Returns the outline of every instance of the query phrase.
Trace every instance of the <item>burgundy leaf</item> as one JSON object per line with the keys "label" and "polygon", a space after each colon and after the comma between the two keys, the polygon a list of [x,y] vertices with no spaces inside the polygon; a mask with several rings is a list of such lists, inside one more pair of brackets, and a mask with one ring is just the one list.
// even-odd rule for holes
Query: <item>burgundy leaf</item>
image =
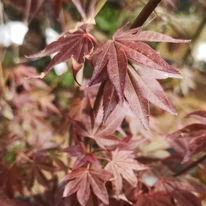
{"label": "burgundy leaf", "polygon": [[4,192],[9,198],[13,198],[15,194],[17,191],[21,193],[22,191],[22,185],[23,177],[14,167],[6,168],[1,165],[0,166],[0,188],[2,188]]}
{"label": "burgundy leaf", "polygon": [[63,0],[51,0],[53,6],[53,10],[54,8],[56,18],[58,19],[62,8]]}
{"label": "burgundy leaf", "polygon": [[187,115],[186,117],[192,118],[197,120],[201,123],[206,124],[206,111],[200,110],[201,111],[196,111]]}
{"label": "burgundy leaf", "polygon": [[[73,72],[75,76],[76,74],[83,64],[85,60],[85,57],[91,53],[93,49],[93,45],[94,37],[91,36],[86,30],[88,26],[86,24],[79,27],[77,31],[73,33],[67,32],[57,40],[48,45],[44,50],[36,54],[30,56],[27,58],[36,59],[50,55],[57,52],[57,53],[51,61],[45,70],[39,77],[42,78],[52,69],[52,67],[59,63],[67,61],[72,57],[75,61],[73,61],[73,66],[75,65],[77,66],[73,68]],[[78,62],[78,67],[77,65]]]}
{"label": "burgundy leaf", "polygon": [[131,76],[127,75],[126,83],[125,88],[125,96],[127,100],[128,103],[136,116],[137,116],[144,127],[147,128],[149,127],[149,104],[148,100],[144,97],[142,93],[134,82],[136,82],[136,80]]}
{"label": "burgundy leaf", "polygon": [[134,188],[137,184],[137,178],[135,175],[133,170],[141,171],[142,170],[148,169],[148,167],[139,163],[139,162],[134,159],[134,155],[132,151],[122,150],[119,151],[117,148],[116,150],[112,152],[112,159],[105,167],[105,169],[113,173],[114,177],[114,178],[112,181],[113,186],[117,194],[121,194],[120,193],[122,189],[122,178],[126,179]]}
{"label": "burgundy leaf", "polygon": [[161,167],[161,173],[158,169],[155,173],[157,174],[155,176],[159,179],[154,185],[157,191],[165,192],[172,196],[177,192],[180,191],[187,191],[192,194],[193,193],[201,194],[205,194],[206,190],[206,187],[203,185],[201,183],[198,179],[190,177],[176,177],[172,176],[171,171],[163,167],[162,169]]}
{"label": "burgundy leaf", "polygon": [[173,204],[171,202],[169,195],[159,192],[154,193],[153,191],[152,193],[151,193],[147,195],[141,194],[137,196],[137,202],[132,206],[172,206]]}
{"label": "burgundy leaf", "polygon": [[34,164],[34,170],[33,168],[37,182],[47,188],[48,184],[48,181],[46,177],[42,171],[36,166]]}
{"label": "burgundy leaf", "polygon": [[[157,106],[173,114],[176,114],[174,110],[166,97],[162,88],[158,82],[153,78],[149,72],[149,69],[140,67],[141,66],[136,65],[135,67],[129,67],[129,71],[128,72],[130,79],[132,85],[136,88],[134,92],[135,92],[136,95],[136,91],[138,91],[140,95],[137,96],[139,96],[139,100],[141,103],[141,105],[145,105],[144,100],[145,102],[145,98]],[[144,114],[143,118],[139,118],[143,125],[145,126],[143,122],[147,122],[146,118],[147,120],[148,113],[142,114]],[[129,98],[129,94],[128,97],[125,95],[128,102],[130,101]],[[129,90],[130,96],[131,94],[132,90]],[[135,111],[132,107],[131,105],[131,108]],[[140,114],[139,117],[141,117]]]}
{"label": "burgundy leaf", "polygon": [[184,158],[183,161],[184,162],[188,161],[191,157],[199,153],[199,152],[203,152],[206,151],[206,133],[204,134],[201,135],[203,136],[197,137],[193,140],[190,142],[187,153],[186,153]]}
{"label": "burgundy leaf", "polygon": [[0,205],[3,206],[29,206],[31,205],[27,203],[27,202],[19,200],[11,199],[0,199]]}
{"label": "burgundy leaf", "polygon": [[87,109],[83,109],[82,112],[81,120],[71,120],[72,124],[74,125],[74,129],[76,133],[80,136],[89,138],[94,139],[99,146],[105,149],[105,146],[109,146],[116,145],[120,143],[120,139],[119,139],[113,135],[112,135],[117,129],[121,124],[124,118],[124,112],[122,112],[122,108],[119,104],[104,123],[103,121],[102,123],[103,117],[103,112],[101,108],[100,109],[96,117],[94,117],[94,114],[91,109],[91,105],[89,106],[88,104]]}
{"label": "burgundy leaf", "polygon": [[173,198],[174,198],[177,205],[180,206],[200,206],[202,205],[200,201],[195,195],[190,192],[186,190],[174,190],[172,193]]}
{"label": "burgundy leaf", "polygon": [[138,32],[134,35],[132,34],[128,34],[120,37],[116,37],[120,40],[132,41],[153,42],[161,42],[178,43],[188,43],[191,41],[189,40],[175,39],[169,36],[158,32],[150,31],[140,31],[142,32]]}
{"label": "burgundy leaf", "polygon": [[109,181],[112,176],[111,173],[107,172],[106,170],[100,169],[94,169],[80,168],[78,169],[73,171],[66,176],[65,175],[64,180],[70,180],[65,187],[63,196],[68,196],[76,192],[77,192],[77,198],[81,205],[86,205],[86,204],[89,199],[91,191],[90,192],[90,187],[92,188],[93,192],[100,200],[106,204],[108,204],[108,195],[107,191],[105,187],[105,182]]}
{"label": "burgundy leaf", "polygon": [[182,140],[180,139],[186,140],[188,145],[186,154],[185,154],[183,162],[185,162],[189,160],[192,156],[201,152],[204,152],[206,149],[206,124],[191,124],[167,136],[167,137],[171,143],[172,140],[174,142],[179,139]]}
{"label": "burgundy leaf", "polygon": [[78,169],[78,168],[83,166],[88,163],[90,163],[90,164],[95,166],[95,168],[100,168],[99,162],[98,161],[96,157],[97,156],[95,156],[92,154],[90,153],[86,153],[88,154],[80,155],[79,155],[74,163],[73,167],[71,168],[74,170]]}
{"label": "burgundy leaf", "polygon": [[123,102],[124,97],[123,93],[124,89],[126,75],[127,69],[127,59],[125,54],[122,50],[117,48],[115,44],[111,41],[110,46],[110,48],[108,52],[109,57],[110,57],[107,64],[107,70],[110,81],[112,82],[117,92],[120,102]]}
{"label": "burgundy leaf", "polygon": [[67,152],[68,154],[67,158],[68,156],[68,158],[77,156],[82,155],[84,151],[83,150],[80,146],[70,146],[61,150],[63,152]]}
{"label": "burgundy leaf", "polygon": [[[165,60],[160,57],[158,53],[142,41],[154,42],[154,41],[178,43],[187,43],[190,41],[174,39],[161,33],[146,31],[140,32],[141,28],[132,29],[124,32],[125,26],[117,30],[113,37],[113,40],[109,40],[96,49],[92,56],[97,55],[94,65],[94,72],[89,84],[90,85],[105,81],[105,74],[102,78],[105,69],[110,81],[111,89],[113,85],[120,102],[124,101],[124,95],[137,116],[145,127],[148,128],[149,115],[148,104],[148,100],[161,108],[174,114],[176,114],[164,94],[163,90],[159,84],[155,79],[159,79],[167,77],[175,77],[180,73],[168,64]],[[145,67],[138,67],[135,72],[132,68],[127,69],[128,63],[128,59],[132,59],[137,63]],[[154,76],[149,73],[149,69],[144,68],[147,67],[163,72],[162,74],[153,72]],[[104,113],[107,113],[106,118],[109,114],[108,110],[108,106],[104,108]],[[107,92],[108,97],[112,97],[114,93],[112,88],[110,95]],[[115,99],[113,99],[112,105],[116,105]],[[131,96],[132,100],[130,100],[130,90],[133,94]],[[136,75],[137,72],[141,78]],[[143,87],[144,91],[141,91]]]}
{"label": "burgundy leaf", "polygon": [[107,63],[107,70],[108,76],[115,89],[117,92],[120,101],[123,102],[124,97],[123,92],[124,90],[125,80],[127,68],[127,59],[125,54],[121,49],[117,48],[114,42],[114,41],[108,40],[102,47],[102,51],[101,49],[97,50],[97,54],[100,50],[101,55],[97,57],[94,71],[93,76],[90,82],[93,82],[101,72],[104,68]]}

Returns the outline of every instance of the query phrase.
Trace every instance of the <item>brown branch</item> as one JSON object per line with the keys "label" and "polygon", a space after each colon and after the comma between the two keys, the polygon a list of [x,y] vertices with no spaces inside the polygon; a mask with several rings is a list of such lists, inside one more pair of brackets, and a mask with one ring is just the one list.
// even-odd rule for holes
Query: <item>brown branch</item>
{"label": "brown branch", "polygon": [[195,161],[180,171],[175,174],[174,177],[175,177],[179,176],[193,168],[205,160],[206,160],[206,154],[204,155],[200,158]]}
{"label": "brown branch", "polygon": [[139,27],[143,25],[144,23],[155,9],[157,6],[161,1],[162,0],[149,0],[149,1],[142,10],[133,23],[130,28],[130,29]]}

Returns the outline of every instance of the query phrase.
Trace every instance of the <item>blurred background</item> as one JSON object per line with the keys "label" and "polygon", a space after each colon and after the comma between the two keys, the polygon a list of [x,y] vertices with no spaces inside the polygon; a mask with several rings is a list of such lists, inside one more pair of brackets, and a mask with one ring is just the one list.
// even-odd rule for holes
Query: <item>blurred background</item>
{"label": "blurred background", "polygon": [[[91,22],[91,10],[94,11],[96,23],[89,30],[100,43],[112,37],[116,29],[127,23],[131,24],[148,1],[144,0],[98,0],[95,4],[91,5],[93,1],[87,1],[85,7],[80,6],[83,1],[55,0],[0,0],[0,7],[0,131],[0,159],[6,155],[6,161],[10,166],[17,162],[19,149],[35,151],[30,156],[40,150],[56,148],[60,145],[68,145],[70,132],[68,128],[67,115],[71,107],[76,104],[72,100],[79,95],[79,90],[73,79],[70,61],[56,65],[52,71],[48,73],[44,79],[26,79],[25,77],[34,76],[41,72],[43,72],[52,57],[47,57],[33,61],[25,57],[44,49],[46,45],[57,39],[59,35],[68,30],[73,31],[80,21],[85,19]],[[160,81],[179,116],[173,116],[161,110],[151,106],[151,126],[157,128],[161,134],[170,133],[181,127],[191,120],[182,120],[186,114],[198,110],[206,110],[206,0],[162,0],[147,22],[152,20],[144,29],[160,32],[181,39],[191,39],[191,44],[187,45],[183,44],[155,43],[150,44],[162,57],[182,74],[183,79],[169,79]],[[92,73],[90,65],[86,63],[82,76],[86,79],[90,78]],[[54,163],[64,171],[66,167],[62,158],[56,158]],[[44,178],[39,177],[44,174],[37,168],[37,182],[41,185],[45,185]],[[157,142],[162,145],[158,146],[155,150],[165,148],[164,142],[157,138]],[[53,165],[54,156],[47,160],[48,165]],[[37,193],[41,190],[39,185],[33,192]],[[205,177],[200,174],[200,178],[206,182]],[[150,150],[154,152],[154,146],[151,146]],[[37,154],[35,161],[39,161]],[[28,188],[34,187],[31,183]],[[22,142],[22,137],[27,138]],[[157,152],[157,156],[163,154]]]}

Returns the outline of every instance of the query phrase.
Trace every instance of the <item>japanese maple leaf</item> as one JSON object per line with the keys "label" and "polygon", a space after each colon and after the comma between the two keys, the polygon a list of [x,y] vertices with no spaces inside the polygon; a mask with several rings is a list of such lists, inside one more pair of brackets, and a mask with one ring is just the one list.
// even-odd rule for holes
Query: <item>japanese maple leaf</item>
{"label": "japanese maple leaf", "polygon": [[109,117],[106,122],[102,123],[103,116],[103,112],[101,108],[100,108],[96,117],[95,117],[94,113],[92,109],[92,105],[91,105],[89,100],[85,100],[88,102],[84,105],[84,109],[82,109],[83,114],[81,115],[81,119],[71,121],[74,127],[74,129],[77,134],[82,137],[87,137],[95,140],[99,147],[105,149],[105,146],[112,146],[120,143],[120,140],[115,136],[113,134],[121,124],[124,118],[124,112],[122,112],[122,108],[119,104]]}
{"label": "japanese maple leaf", "polygon": [[[173,114],[175,113],[165,96],[162,89],[158,83],[154,80],[152,76],[145,74],[145,67],[150,68],[164,72],[165,77],[177,77],[178,72],[159,56],[153,49],[143,42],[160,42],[183,43],[187,43],[190,41],[184,40],[174,39],[166,35],[160,33],[149,31],[141,31],[140,33],[141,28],[132,29],[124,32],[125,26],[116,31],[112,40],[108,40],[94,51],[93,55],[97,55],[94,66],[94,71],[89,86],[107,80],[106,86],[109,88],[108,83],[110,86],[110,93],[106,91],[104,96],[109,96],[110,103],[104,104],[108,113],[119,101],[122,103],[125,97],[140,120],[143,125],[147,128],[148,126],[148,100],[165,110]],[[131,68],[128,69],[128,60],[132,60],[142,66],[137,69]],[[156,79],[158,79],[158,75],[156,75]],[[107,79],[110,79],[109,83]],[[109,110],[108,107],[112,107]],[[160,75],[161,79],[162,75]]]}
{"label": "japanese maple leaf", "polygon": [[153,186],[155,191],[158,191],[163,192],[169,195],[173,199],[177,206],[187,206],[185,205],[194,206],[199,206],[201,205],[199,200],[198,199],[193,193],[200,194],[205,194],[206,189],[205,186],[200,183],[197,179],[190,177],[174,177],[170,170],[166,167],[161,166],[161,170],[157,168],[153,172],[158,179],[158,180]]}
{"label": "japanese maple leaf", "polygon": [[123,185],[122,182],[122,178],[126,179],[134,188],[137,184],[137,178],[135,175],[133,170],[139,171],[142,170],[148,169],[148,167],[144,165],[143,165],[134,159],[135,158],[135,154],[134,156],[133,151],[125,150],[120,150],[116,149],[116,150],[112,152],[112,159],[105,167],[105,169],[113,173],[114,177],[114,178],[112,181],[113,186],[117,194],[120,194]]}
{"label": "japanese maple leaf", "polygon": [[52,176],[54,177],[50,180],[49,180],[47,184],[48,184],[47,189],[42,193],[40,193],[32,197],[32,206],[80,206],[75,196],[75,194],[65,198],[62,198],[63,194],[63,190],[64,188],[59,186],[57,176]]}
{"label": "japanese maple leaf", "polygon": [[82,146],[83,147],[77,146],[70,146],[62,150],[62,152],[66,152],[68,153],[68,157],[77,157],[77,158],[74,163],[72,169],[74,170],[87,164],[88,163],[92,164],[93,165],[97,168],[101,168],[100,167],[98,160],[94,154],[86,152],[86,150],[85,145],[81,144]]}
{"label": "japanese maple leaf", "polygon": [[8,168],[2,165],[0,165],[0,187],[9,198],[13,198],[15,194],[17,191],[21,193],[22,193],[22,191],[23,185],[22,187],[23,176],[19,173],[15,167],[12,167]]}
{"label": "japanese maple leaf", "polygon": [[[177,114],[176,113],[166,96],[163,89],[157,80],[158,79],[163,79],[167,76],[166,72],[162,73],[156,70],[147,68],[145,66],[144,68],[138,65],[128,66],[128,73],[126,77],[126,82],[124,91],[125,97],[130,106],[134,113],[139,119],[142,124],[145,128],[148,128],[149,116],[149,102],[150,102],[166,111],[167,111],[173,114]],[[170,76],[170,74],[167,75]]]}
{"label": "japanese maple leaf", "polygon": [[137,202],[135,202],[133,206],[171,206],[173,205],[171,201],[170,202],[170,197],[166,194],[159,192],[151,192],[147,195],[141,194],[137,196]]}
{"label": "japanese maple leaf", "polygon": [[192,117],[199,120],[199,121],[203,123],[196,123],[188,125],[185,127],[167,136],[167,138],[171,141],[182,140],[182,139],[188,142],[188,146],[186,149],[186,153],[184,157],[183,162],[184,162],[188,161],[191,157],[201,152],[205,152],[206,150],[206,112],[204,111],[196,111],[198,112],[194,112],[188,115],[188,117]]}
{"label": "japanese maple leaf", "polygon": [[76,192],[77,194],[77,198],[79,202],[81,205],[85,205],[89,199],[91,192],[91,187],[93,192],[103,203],[108,204],[109,204],[108,198],[108,194],[105,186],[105,182],[109,181],[112,176],[113,175],[109,172],[103,169],[99,169],[89,168],[91,169],[84,168],[80,168],[78,169],[73,171],[64,177],[64,180],[69,180],[69,181],[65,187],[63,197],[68,196]]}
{"label": "japanese maple leaf", "polygon": [[77,73],[81,68],[83,65],[86,56],[89,56],[92,51],[94,46],[92,42],[96,42],[95,38],[90,34],[86,30],[88,26],[86,23],[78,28],[78,30],[72,33],[68,32],[69,31],[66,32],[55,41],[50,44],[42,51],[36,54],[30,56],[27,58],[36,59],[47,56],[49,56],[52,54],[56,53],[56,54],[47,67],[44,72],[40,74],[41,75],[37,77],[43,78],[46,74],[48,72],[57,64],[63,62],[68,61],[71,57],[72,61],[73,70],[74,78],[75,78]]}
{"label": "japanese maple leaf", "polygon": [[202,205],[200,201],[194,194],[187,190],[174,190],[171,194],[175,201],[177,206],[200,206]]}
{"label": "japanese maple leaf", "polygon": [[26,201],[11,199],[0,199],[0,205],[3,206],[28,206],[28,203]]}

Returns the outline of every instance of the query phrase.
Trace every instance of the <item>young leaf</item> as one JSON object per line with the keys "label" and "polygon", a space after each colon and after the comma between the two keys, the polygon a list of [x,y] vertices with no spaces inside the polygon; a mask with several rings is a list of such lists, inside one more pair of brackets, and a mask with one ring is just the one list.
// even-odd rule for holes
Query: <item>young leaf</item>
{"label": "young leaf", "polygon": [[80,146],[71,146],[66,148],[61,151],[69,153],[68,154],[68,158],[74,156],[78,157],[77,158],[74,163],[72,169],[75,170],[87,164],[88,163],[89,163],[93,165],[97,168],[101,167],[100,166],[98,161],[96,157],[97,156],[95,156],[91,153],[87,153],[85,147],[84,149],[84,145],[82,145],[82,149]]}
{"label": "young leaf", "polygon": [[153,192],[147,195],[141,194],[137,196],[137,202],[132,206],[170,206],[174,205],[172,204],[168,195],[160,192]]}
{"label": "young leaf", "polygon": [[67,61],[71,58],[72,58],[74,78],[76,79],[76,74],[83,65],[86,56],[89,55],[92,51],[94,46],[93,43],[95,41],[93,36],[86,31],[88,25],[86,24],[79,27],[78,30],[73,33],[67,32],[57,40],[48,45],[44,50],[36,54],[30,56],[27,58],[36,59],[43,57],[48,56],[54,53],[57,53],[51,61],[43,73],[39,76],[37,77],[43,78],[56,64]]}
{"label": "young leaf", "polygon": [[187,151],[184,157],[183,162],[184,162],[188,161],[191,157],[201,152],[204,152],[206,149],[206,124],[191,124],[167,136],[170,140],[170,141],[178,139],[185,139],[189,143],[188,146]]}
{"label": "young leaf", "polygon": [[141,171],[142,170],[148,169],[148,167],[144,165],[143,165],[134,159],[134,156],[132,151],[122,150],[119,151],[117,148],[116,150],[112,152],[112,159],[105,167],[105,169],[113,173],[114,177],[114,178],[112,181],[113,187],[118,195],[120,193],[122,189],[122,178],[126,179],[134,188],[137,184],[137,178],[135,175],[133,170]]}
{"label": "young leaf", "polygon": [[88,137],[95,140],[98,145],[105,150],[105,146],[109,146],[116,145],[120,143],[120,141],[116,136],[112,135],[117,129],[121,124],[124,118],[124,112],[122,112],[122,108],[119,104],[106,121],[106,122],[102,123],[103,117],[103,112],[101,109],[99,110],[96,119],[92,110],[91,105],[87,104],[86,103],[87,107],[83,109],[82,110],[83,114],[81,115],[81,119],[79,120],[71,120],[72,124],[74,125],[74,129],[77,134],[82,137]]}
{"label": "young leaf", "polygon": [[22,186],[23,176],[13,167],[7,168],[1,165],[0,166],[0,187],[9,198],[13,198],[15,194],[16,190],[17,191],[21,193],[22,192],[23,184]]}
{"label": "young leaf", "polygon": [[201,203],[199,199],[193,194],[189,191],[185,190],[174,190],[171,194],[173,195],[171,196],[175,199],[175,203],[176,202],[178,206],[201,206]]}
{"label": "young leaf", "polygon": [[84,168],[80,168],[78,169],[73,171],[66,176],[65,175],[64,180],[70,180],[65,187],[63,197],[68,196],[76,192],[77,192],[77,198],[81,205],[86,205],[86,204],[89,199],[91,191],[90,191],[92,187],[93,192],[103,203],[108,204],[109,204],[108,195],[107,191],[105,187],[105,182],[109,181],[112,176],[111,173],[105,170],[101,169],[97,169],[89,168],[91,169]]}

